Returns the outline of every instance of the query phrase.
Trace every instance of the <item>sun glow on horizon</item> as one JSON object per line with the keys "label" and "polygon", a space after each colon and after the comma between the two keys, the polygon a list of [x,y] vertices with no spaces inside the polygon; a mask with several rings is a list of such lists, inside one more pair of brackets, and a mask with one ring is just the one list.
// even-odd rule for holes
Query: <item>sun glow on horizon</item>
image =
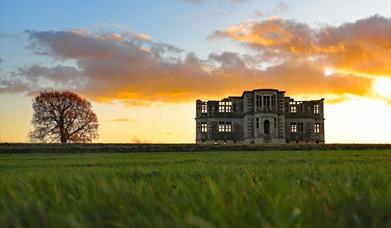
{"label": "sun glow on horizon", "polygon": [[391,100],[391,78],[388,78],[382,77],[374,80],[373,89],[376,94],[383,97],[387,98]]}
{"label": "sun glow on horizon", "polygon": [[324,72],[324,74],[326,77],[331,76],[334,74],[334,69],[330,67],[325,67]]}

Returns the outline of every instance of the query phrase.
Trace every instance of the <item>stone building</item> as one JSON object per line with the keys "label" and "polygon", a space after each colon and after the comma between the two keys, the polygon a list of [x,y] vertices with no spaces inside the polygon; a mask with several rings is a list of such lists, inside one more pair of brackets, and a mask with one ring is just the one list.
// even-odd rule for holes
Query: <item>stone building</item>
{"label": "stone building", "polygon": [[243,92],[242,96],[231,96],[218,101],[196,101],[196,144],[247,144],[278,143],[325,143],[324,130],[324,99],[303,101],[296,101],[292,98],[285,95],[285,91],[279,91],[275,89],[258,89],[256,90]]}

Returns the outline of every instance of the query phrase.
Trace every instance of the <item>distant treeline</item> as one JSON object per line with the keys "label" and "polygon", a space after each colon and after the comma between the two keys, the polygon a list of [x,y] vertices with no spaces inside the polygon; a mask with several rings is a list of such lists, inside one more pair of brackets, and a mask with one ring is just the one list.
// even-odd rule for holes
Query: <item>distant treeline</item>
{"label": "distant treeline", "polygon": [[138,152],[191,152],[214,151],[277,151],[294,150],[303,151],[336,150],[389,150],[391,153],[391,144],[283,144],[279,145],[274,144],[256,145],[208,145],[186,144],[44,144],[12,143],[0,143],[0,154],[27,153],[115,153]]}

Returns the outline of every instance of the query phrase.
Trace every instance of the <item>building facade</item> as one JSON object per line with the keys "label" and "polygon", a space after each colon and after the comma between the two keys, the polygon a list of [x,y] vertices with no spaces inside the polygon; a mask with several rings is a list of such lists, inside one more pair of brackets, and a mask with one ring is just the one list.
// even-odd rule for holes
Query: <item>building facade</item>
{"label": "building facade", "polygon": [[242,96],[231,96],[218,101],[196,101],[196,144],[252,144],[275,143],[325,143],[324,128],[324,99],[304,101],[296,101],[292,98],[285,95],[285,91],[280,91],[273,89],[258,89],[256,90],[243,92]]}

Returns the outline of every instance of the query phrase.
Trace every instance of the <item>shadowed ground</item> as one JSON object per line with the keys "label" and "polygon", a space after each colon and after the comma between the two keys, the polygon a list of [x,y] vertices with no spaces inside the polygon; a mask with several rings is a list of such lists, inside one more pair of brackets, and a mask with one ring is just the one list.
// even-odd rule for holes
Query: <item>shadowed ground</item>
{"label": "shadowed ground", "polygon": [[82,226],[181,227],[185,226],[206,227],[234,227],[245,226],[258,227],[263,226],[296,227],[391,227],[391,154],[389,149],[377,150],[293,151],[240,152],[156,153],[116,153],[30,154],[0,155],[0,227],[29,226]]}
{"label": "shadowed ground", "polygon": [[281,150],[285,151],[290,150],[308,151],[331,150],[391,150],[391,144],[298,144],[294,143],[286,144],[241,144],[225,145],[175,144],[101,144],[97,143],[79,144],[48,144],[16,143],[0,143],[0,154],[25,153],[108,153],[147,152],[189,152],[212,151],[277,151]]}

